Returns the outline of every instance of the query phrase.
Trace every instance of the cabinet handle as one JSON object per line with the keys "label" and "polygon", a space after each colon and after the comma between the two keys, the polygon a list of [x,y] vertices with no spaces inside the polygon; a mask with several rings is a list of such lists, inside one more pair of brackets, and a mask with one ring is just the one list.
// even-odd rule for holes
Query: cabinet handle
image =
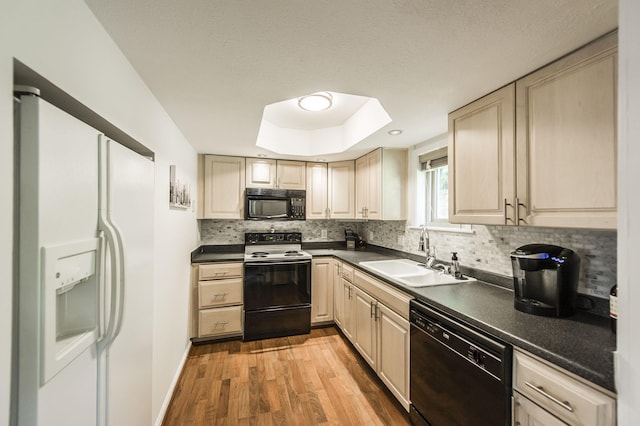
{"label": "cabinet handle", "polygon": [[351,299],[352,297],[352,287],[350,286],[348,286],[348,298]]}
{"label": "cabinet handle", "polygon": [[522,203],[520,203],[520,201],[518,197],[516,197],[515,202],[515,221],[518,226],[520,222],[524,222],[526,223],[522,218],[521,220],[519,213],[519,209],[521,206],[526,208],[526,205]]}
{"label": "cabinet handle", "polygon": [[214,275],[218,276],[219,275],[226,275],[227,273],[227,271],[222,271],[224,272],[214,272]]}
{"label": "cabinet handle", "polygon": [[373,318],[374,316],[374,301],[372,301],[374,300],[370,301],[370,318]]}
{"label": "cabinet handle", "polygon": [[374,310],[375,315],[374,319],[376,322],[380,318],[379,313],[380,311],[378,305],[378,301],[375,301]]}
{"label": "cabinet handle", "polygon": [[509,224],[507,222],[512,220],[508,217],[507,212],[507,207],[512,206],[512,204],[508,203],[508,199],[506,198],[504,198],[504,225],[505,225]]}
{"label": "cabinet handle", "polygon": [[364,209],[364,217],[367,218],[368,218],[368,210],[369,210],[366,206]]}
{"label": "cabinet handle", "polygon": [[559,399],[545,391],[542,386],[537,386],[527,381],[526,380],[525,385],[538,393],[543,396],[570,412],[575,411],[568,401],[560,401]]}
{"label": "cabinet handle", "polygon": [[214,294],[214,299],[216,299],[220,297],[221,298],[225,298],[228,294],[228,292],[224,292],[226,293],[220,293]]}
{"label": "cabinet handle", "polygon": [[215,328],[217,328],[219,324],[220,325],[224,328],[228,323],[228,321],[217,321],[215,324]]}

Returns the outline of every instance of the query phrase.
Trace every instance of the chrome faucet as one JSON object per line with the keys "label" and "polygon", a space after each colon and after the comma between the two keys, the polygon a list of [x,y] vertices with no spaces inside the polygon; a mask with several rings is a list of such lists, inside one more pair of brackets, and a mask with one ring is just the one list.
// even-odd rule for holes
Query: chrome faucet
{"label": "chrome faucet", "polygon": [[432,269],[436,270],[440,270],[442,273],[447,274],[451,274],[451,268],[450,266],[439,263],[432,266]]}
{"label": "chrome faucet", "polygon": [[436,259],[434,255],[431,254],[429,235],[426,226],[423,226],[421,232],[419,243],[419,246],[418,250],[425,252],[425,261],[424,266],[427,268],[431,268]]}

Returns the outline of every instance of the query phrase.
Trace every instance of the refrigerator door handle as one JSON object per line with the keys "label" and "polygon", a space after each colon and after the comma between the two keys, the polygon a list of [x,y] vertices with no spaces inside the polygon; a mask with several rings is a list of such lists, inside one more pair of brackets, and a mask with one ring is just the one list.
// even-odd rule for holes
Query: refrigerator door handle
{"label": "refrigerator door handle", "polygon": [[114,331],[111,340],[116,339],[122,329],[123,316],[125,308],[125,262],[124,249],[121,231],[115,223],[109,218],[111,224],[115,232],[116,242],[116,251],[119,258],[118,265],[120,270],[118,275],[118,279],[115,285],[117,286],[118,298],[117,308],[118,312]]}
{"label": "refrigerator door handle", "polygon": [[105,333],[99,344],[100,349],[108,347],[115,338],[119,329],[118,324],[122,319],[122,303],[124,299],[123,276],[124,272],[123,257],[121,246],[122,240],[120,232],[110,219],[109,169],[110,170],[108,147],[108,141],[100,134],[98,139],[99,191],[99,202],[98,227],[104,234],[109,251],[111,278],[110,283],[105,283],[105,292],[110,291],[110,298],[109,315]]}

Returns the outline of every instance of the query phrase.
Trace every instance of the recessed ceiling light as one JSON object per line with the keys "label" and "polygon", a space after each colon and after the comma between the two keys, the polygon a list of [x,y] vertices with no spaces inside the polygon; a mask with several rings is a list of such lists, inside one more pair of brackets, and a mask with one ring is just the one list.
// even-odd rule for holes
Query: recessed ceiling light
{"label": "recessed ceiling light", "polygon": [[396,129],[392,130],[391,130],[387,133],[390,135],[400,135],[402,132],[402,130]]}
{"label": "recessed ceiling light", "polygon": [[265,154],[257,154],[257,157],[264,158],[268,156]]}
{"label": "recessed ceiling light", "polygon": [[316,161],[321,162],[326,162],[327,160],[323,158],[317,158]]}
{"label": "recessed ceiling light", "polygon": [[313,112],[322,111],[328,109],[332,106],[333,99],[332,95],[328,92],[319,92],[304,96],[298,98],[298,106],[302,109],[308,111],[315,111]]}

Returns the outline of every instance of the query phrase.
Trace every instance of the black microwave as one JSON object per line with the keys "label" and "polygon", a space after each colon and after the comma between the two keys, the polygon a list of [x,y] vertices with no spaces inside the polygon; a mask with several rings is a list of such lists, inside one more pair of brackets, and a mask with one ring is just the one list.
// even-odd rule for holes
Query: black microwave
{"label": "black microwave", "polygon": [[305,220],[306,190],[300,190],[270,189],[263,188],[246,188],[245,197],[245,220]]}

